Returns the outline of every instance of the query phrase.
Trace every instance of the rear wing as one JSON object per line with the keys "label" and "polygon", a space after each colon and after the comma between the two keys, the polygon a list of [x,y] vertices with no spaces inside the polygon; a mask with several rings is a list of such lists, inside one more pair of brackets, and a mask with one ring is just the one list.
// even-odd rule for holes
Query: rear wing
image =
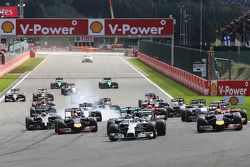
{"label": "rear wing", "polygon": [[21,90],[19,88],[15,88],[10,90],[12,91],[10,92],[17,92]]}
{"label": "rear wing", "polygon": [[145,116],[152,115],[152,112],[154,111],[150,110],[141,110],[140,108],[136,107],[123,107],[125,108],[121,108],[120,112],[123,113],[130,114],[141,117],[141,116]]}
{"label": "rear wing", "polygon": [[196,100],[192,100],[190,101],[190,105],[202,105],[200,104],[206,105],[206,100],[204,99],[198,99]]}
{"label": "rear wing", "polygon": [[102,79],[105,81],[110,80],[112,79],[110,77],[106,77]]}
{"label": "rear wing", "polygon": [[59,77],[57,78],[54,79],[56,80],[63,80],[63,78]]}
{"label": "rear wing", "polygon": [[184,104],[184,98],[174,98],[176,99],[171,99],[171,102],[183,102]]}

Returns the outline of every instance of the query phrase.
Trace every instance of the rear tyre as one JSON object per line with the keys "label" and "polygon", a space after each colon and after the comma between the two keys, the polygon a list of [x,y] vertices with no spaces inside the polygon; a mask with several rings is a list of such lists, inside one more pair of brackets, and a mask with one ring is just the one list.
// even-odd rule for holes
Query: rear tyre
{"label": "rear tyre", "polygon": [[186,110],[182,110],[181,113],[181,119],[183,122],[187,120],[186,117]]}
{"label": "rear tyre", "polygon": [[155,127],[157,131],[157,135],[160,136],[165,136],[166,134],[166,125],[164,120],[157,120],[155,126]]}
{"label": "rear tyre", "polygon": [[113,125],[112,123],[109,127],[109,134],[108,134],[110,141],[116,141],[119,140],[112,135],[110,134],[114,133],[118,133],[119,132],[118,127],[118,125],[113,123]]}
{"label": "rear tyre", "polygon": [[156,138],[156,132],[154,124],[152,122],[148,122],[146,126],[146,132],[153,132],[153,136],[151,137],[150,135],[149,139],[153,139]]}
{"label": "rear tyre", "polygon": [[33,130],[32,127],[33,123],[34,124],[33,120],[29,117],[26,117],[25,120],[26,130],[30,130],[28,131]]}
{"label": "rear tyre", "polygon": [[96,118],[97,122],[101,122],[102,120],[102,113],[98,111],[96,113]]}
{"label": "rear tyre", "polygon": [[109,119],[107,122],[107,135],[109,135],[109,127],[111,124],[115,124],[115,123],[114,119]]}
{"label": "rear tyre", "polygon": [[248,119],[247,115],[246,110],[241,110],[240,113],[243,119],[244,119],[243,124],[243,125],[247,125],[248,121]]}
{"label": "rear tyre", "polygon": [[56,119],[55,122],[55,133],[56,133],[59,135],[63,133],[59,130],[62,128],[65,128],[66,127],[65,123],[61,120],[60,119]]}
{"label": "rear tyre", "polygon": [[200,118],[197,120],[197,129],[198,133],[202,133],[205,131],[200,127],[203,126],[204,126],[204,120]]}
{"label": "rear tyre", "polygon": [[95,128],[90,132],[97,132],[98,128],[97,121],[93,118],[89,118],[90,123],[88,124],[91,126],[95,126]]}

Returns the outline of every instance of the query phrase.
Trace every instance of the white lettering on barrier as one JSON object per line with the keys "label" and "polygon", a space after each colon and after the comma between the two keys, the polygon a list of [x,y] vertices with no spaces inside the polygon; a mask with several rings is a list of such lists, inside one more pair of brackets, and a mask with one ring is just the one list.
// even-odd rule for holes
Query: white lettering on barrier
{"label": "white lettering on barrier", "polygon": [[162,29],[163,31],[164,27],[132,27],[128,24],[124,24],[123,23],[122,28],[118,28],[119,25],[117,24],[116,23],[113,27],[110,23],[108,26],[112,34],[116,34],[118,32],[122,32],[123,35],[126,35],[127,33],[133,35],[146,35],[150,34],[155,35],[161,35],[162,33]]}
{"label": "white lettering on barrier", "polygon": [[25,25],[25,26],[21,24],[20,23],[20,27],[23,35],[27,34],[29,32],[33,32],[34,35],[41,33],[43,35],[49,35],[47,34],[56,35],[61,35],[59,34],[65,35],[69,35],[73,34],[73,32],[75,29],[75,27],[43,27],[39,24],[34,24],[33,28],[31,28],[29,24]]}
{"label": "white lettering on barrier", "polygon": [[224,86],[226,87],[222,86],[219,86],[219,89],[220,95],[226,95],[224,96],[230,95],[230,96],[234,95],[235,96],[239,95],[243,96],[246,95],[247,89],[248,88],[230,88],[230,86]]}

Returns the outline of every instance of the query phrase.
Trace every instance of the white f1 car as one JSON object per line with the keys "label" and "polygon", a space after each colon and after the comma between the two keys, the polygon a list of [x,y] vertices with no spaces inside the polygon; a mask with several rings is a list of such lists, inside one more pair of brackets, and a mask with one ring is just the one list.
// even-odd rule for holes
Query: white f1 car
{"label": "white f1 car", "polygon": [[82,63],[89,62],[89,63],[93,63],[93,56],[89,55],[83,55],[82,58]]}

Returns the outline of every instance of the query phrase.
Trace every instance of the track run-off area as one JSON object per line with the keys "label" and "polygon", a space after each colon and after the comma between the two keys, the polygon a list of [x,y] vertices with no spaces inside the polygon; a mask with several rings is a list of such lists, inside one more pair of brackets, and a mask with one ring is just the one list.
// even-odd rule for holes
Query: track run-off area
{"label": "track run-off area", "polygon": [[[82,63],[81,60],[83,53],[67,52],[41,52],[36,55],[45,57],[44,61],[34,70],[25,77],[17,86],[21,91],[25,93],[27,101],[23,103],[6,103],[0,100],[0,166],[7,167],[42,167],[46,166],[51,167],[73,166],[94,167],[154,167],[158,166],[177,167],[199,167],[203,166],[208,167],[212,166],[227,167],[249,167],[250,161],[250,124],[244,126],[242,131],[231,131],[203,133],[201,134],[197,133],[195,122],[191,123],[181,122],[181,118],[169,118],[167,121],[167,131],[166,136],[157,137],[156,139],[134,140],[110,142],[106,134],[106,121],[98,122],[98,131],[95,133],[85,133],[58,135],[52,130],[41,130],[27,131],[25,128],[25,117],[29,115],[29,111],[32,101],[32,93],[37,92],[37,88],[48,88],[48,91],[53,93],[55,97],[55,101],[59,114],[63,114],[65,108],[76,106],[84,100],[88,101],[92,98],[106,97],[110,97],[113,104],[117,104],[122,107],[138,105],[138,99],[143,97],[146,92],[154,92],[162,98],[169,102],[171,97],[145,78],[145,74],[143,74],[130,65],[122,53],[92,53],[94,59],[94,63]],[[63,77],[66,82],[74,82],[81,95],[78,100],[74,100],[69,96],[62,96],[59,90],[49,90],[50,82],[53,82],[56,77]],[[102,81],[103,77],[110,77],[119,84],[119,89],[98,89],[98,82]],[[102,112],[106,120],[114,115],[108,111]]]}

